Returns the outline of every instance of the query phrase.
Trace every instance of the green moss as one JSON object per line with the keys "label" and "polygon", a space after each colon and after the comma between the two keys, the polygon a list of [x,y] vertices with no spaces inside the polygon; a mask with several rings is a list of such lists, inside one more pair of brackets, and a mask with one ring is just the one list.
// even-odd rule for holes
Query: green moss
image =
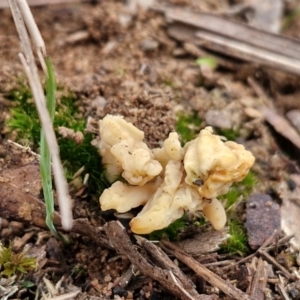
{"label": "green moss", "polygon": [[229,191],[226,195],[219,197],[219,200],[223,200],[223,202],[225,205],[225,210],[226,210],[233,206],[238,200],[240,196],[240,194],[238,188],[239,187],[234,186],[232,187],[231,187]]}
{"label": "green moss", "polygon": [[207,66],[211,68],[213,70],[215,70],[218,66],[216,58],[209,56],[205,56],[198,58],[196,61],[196,65],[201,66]]}
{"label": "green moss", "polygon": [[245,199],[249,196],[253,189],[256,184],[257,180],[255,175],[253,172],[249,171],[245,178],[240,182],[238,183],[234,183],[227,194],[224,195],[219,197],[219,201],[220,199],[224,204],[225,209],[228,210],[237,203],[238,200],[241,196]]}
{"label": "green moss", "polygon": [[168,80],[167,78],[164,82],[165,85],[169,87],[174,88],[174,84],[172,80]]}
{"label": "green moss", "polygon": [[248,196],[250,194],[257,183],[257,178],[255,174],[251,171],[248,172],[248,173],[241,183],[243,186],[243,191],[246,196]]}
{"label": "green moss", "polygon": [[180,134],[182,143],[183,145],[189,141],[193,139],[199,134],[200,128],[202,121],[197,112],[195,111],[191,114],[187,115],[180,113],[178,116],[178,118],[176,126],[176,131]]}
{"label": "green moss", "polygon": [[228,224],[229,226],[229,231],[230,237],[222,246],[221,244],[220,251],[222,253],[238,253],[243,256],[244,255],[248,253],[249,253],[249,248],[247,242],[247,236],[243,224],[236,220],[229,220]]}
{"label": "green moss", "polygon": [[66,171],[67,178],[70,180],[72,179],[74,173],[79,170],[80,167],[85,166],[86,173],[89,173],[89,186],[91,193],[95,194],[100,195],[104,189],[108,187],[109,185],[103,173],[103,169],[101,163],[101,158],[96,147],[92,146],[91,143],[93,136],[90,134],[85,134],[84,140],[81,144],[77,144],[72,140],[65,139],[61,138],[58,139],[60,150],[61,158],[63,162],[63,165]]}
{"label": "green moss", "polygon": [[[101,158],[96,148],[90,144],[94,135],[84,132],[86,120],[76,117],[77,113],[76,99],[71,93],[67,96],[64,96],[57,100],[54,122],[54,127],[58,140],[60,150],[60,154],[65,170],[68,179],[70,179],[76,171],[84,165],[86,173],[89,173],[89,186],[91,193],[99,195],[108,185],[103,173],[103,168],[101,162]],[[25,85],[21,85],[17,90],[12,91],[9,98],[15,105],[11,110],[11,117],[7,124],[8,128],[18,132],[17,141],[21,141],[25,139],[36,152],[39,149],[40,133],[41,128],[38,116],[30,91]],[[62,126],[84,133],[84,141],[80,144],[76,144],[75,141],[63,138],[57,133],[57,127]]]}
{"label": "green moss", "polygon": [[256,177],[254,173],[250,171],[246,176],[243,181],[239,183],[235,183],[230,189],[228,193],[218,198],[223,202],[225,209],[227,212],[229,231],[230,236],[231,236],[221,248],[221,252],[226,253],[232,253],[237,252],[243,255],[247,254],[249,252],[249,248],[247,242],[247,236],[243,224],[239,218],[236,213],[235,206],[240,198],[243,197],[244,202],[252,192],[257,181]]}
{"label": "green moss", "polygon": [[40,126],[37,114],[30,91],[27,86],[21,84],[17,90],[13,90],[9,96],[8,99],[12,101],[15,106],[11,111],[11,117],[8,122],[8,126],[13,130],[15,130],[18,134],[19,140],[27,140],[33,142],[34,146],[38,144],[40,137]]}
{"label": "green moss", "polygon": [[221,136],[224,136],[227,140],[234,141],[240,136],[239,131],[237,130],[231,129],[227,129],[215,128],[216,135],[217,134]]}

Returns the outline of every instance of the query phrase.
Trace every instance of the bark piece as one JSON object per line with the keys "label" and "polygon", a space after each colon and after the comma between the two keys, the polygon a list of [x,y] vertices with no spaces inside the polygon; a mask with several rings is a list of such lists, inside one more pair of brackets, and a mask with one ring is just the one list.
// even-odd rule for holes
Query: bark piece
{"label": "bark piece", "polygon": [[[28,223],[41,228],[47,228],[45,222],[46,214],[44,201],[43,202],[30,194],[17,189],[15,186],[5,182],[0,182],[0,217],[12,220]],[[100,231],[89,223],[87,219],[76,219],[74,222],[71,232],[78,233],[87,236],[96,243],[102,247],[111,248],[111,246],[106,237],[102,235]],[[53,218],[53,222],[56,227],[61,228],[61,219],[59,213],[54,213]]]}
{"label": "bark piece", "polygon": [[136,272],[136,268],[132,263],[129,268],[122,274],[118,282],[117,286],[118,286],[123,289],[128,285],[131,279],[135,273]]}
{"label": "bark piece", "polygon": [[[178,274],[175,266],[171,267],[169,264],[169,260],[165,263],[155,255],[162,256],[164,260],[167,256],[161,252],[156,246],[152,245],[151,246],[141,238],[139,240],[143,245],[146,244],[146,247],[151,254],[156,257],[159,263],[167,267],[167,269],[163,269],[147,261],[147,260],[142,254],[138,252],[135,246],[133,245],[125,231],[125,229],[119,221],[112,221],[104,224],[104,229],[112,244],[117,251],[123,255],[127,256],[130,261],[134,265],[144,274],[157,281],[167,290],[175,296],[183,300],[187,299],[192,300],[190,299],[208,300],[214,298],[211,296],[200,295],[194,290],[186,290],[184,285],[181,281],[181,276],[177,277]],[[152,253],[157,252],[156,255]]]}

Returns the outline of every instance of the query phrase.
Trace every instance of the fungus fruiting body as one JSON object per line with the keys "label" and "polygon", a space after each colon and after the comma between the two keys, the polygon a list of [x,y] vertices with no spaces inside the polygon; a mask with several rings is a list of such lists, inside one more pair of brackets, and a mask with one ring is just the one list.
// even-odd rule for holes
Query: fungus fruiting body
{"label": "fungus fruiting body", "polygon": [[226,214],[222,205],[216,197],[227,193],[232,183],[242,181],[255,161],[252,154],[241,145],[230,141],[224,142],[218,135],[214,135],[211,126],[201,130],[197,137],[182,147],[177,132],[171,132],[161,148],[150,149],[144,142],[144,133],[126,121],[120,116],[107,115],[100,123],[100,142],[99,147],[103,162],[107,165],[106,173],[108,179],[112,181],[121,175],[128,183],[117,181],[100,196],[100,204],[102,210],[114,209],[122,213],[140,205],[145,205],[140,213],[130,221],[130,225],[133,232],[139,234],[146,234],[164,228],[183,215],[185,211],[193,212],[202,211],[216,230],[224,228],[226,221]]}

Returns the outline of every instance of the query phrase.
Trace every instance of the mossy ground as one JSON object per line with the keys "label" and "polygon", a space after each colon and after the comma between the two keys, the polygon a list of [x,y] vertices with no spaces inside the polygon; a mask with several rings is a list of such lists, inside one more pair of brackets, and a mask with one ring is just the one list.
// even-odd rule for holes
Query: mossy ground
{"label": "mossy ground", "polygon": [[[85,167],[85,172],[89,174],[88,186],[91,194],[99,195],[109,185],[105,179],[101,162],[101,158],[96,147],[92,146],[91,142],[94,138],[92,134],[84,132],[86,123],[85,119],[77,117],[78,111],[76,104],[76,99],[71,93],[66,96],[63,96],[57,100],[54,122],[54,127],[58,140],[60,150],[60,154],[68,181],[71,180],[74,174],[83,166]],[[7,127],[11,130],[17,132],[17,141],[30,146],[33,150],[38,152],[39,148],[41,127],[37,112],[30,92],[26,85],[20,84],[19,88],[12,91],[8,98],[14,103],[11,113],[11,117],[7,123]],[[63,138],[58,134],[57,130],[59,126],[63,126],[72,129],[76,132],[79,131],[85,135],[82,143],[78,144],[74,140]]]}

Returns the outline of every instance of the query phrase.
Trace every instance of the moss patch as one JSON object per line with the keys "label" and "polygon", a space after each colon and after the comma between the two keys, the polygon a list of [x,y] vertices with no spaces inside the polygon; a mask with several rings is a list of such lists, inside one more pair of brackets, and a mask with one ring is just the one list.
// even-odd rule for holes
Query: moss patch
{"label": "moss patch", "polygon": [[234,183],[230,189],[228,193],[222,196],[218,197],[219,201],[220,199],[224,204],[225,209],[228,210],[237,203],[237,202],[241,196],[245,199],[249,196],[253,189],[256,184],[257,181],[256,177],[254,173],[250,171],[243,180],[239,183]]}
{"label": "moss patch", "polygon": [[228,140],[233,141],[235,141],[240,135],[238,130],[230,129],[224,129],[216,128],[215,130],[216,134],[217,134],[224,137]]}
{"label": "moss patch", "polygon": [[245,229],[242,223],[237,220],[232,219],[228,221],[228,222],[230,238],[220,247],[220,252],[225,253],[238,253],[242,256],[248,253],[249,253],[250,249],[247,242],[247,237]]}
{"label": "moss patch", "polygon": [[247,239],[246,231],[242,222],[236,212],[236,205],[241,197],[244,202],[251,193],[255,185],[256,185],[257,179],[254,173],[250,171],[247,175],[242,182],[234,184],[230,189],[228,193],[218,198],[222,201],[224,206],[227,213],[228,222],[230,238],[221,246],[221,252],[228,253],[234,253],[236,252],[242,255],[247,253],[250,251],[248,246]]}
{"label": "moss patch", "polygon": [[180,113],[178,116],[178,118],[176,126],[176,131],[180,134],[181,138],[182,145],[195,138],[196,138],[199,133],[202,120],[198,115],[199,114],[195,111],[191,114],[187,115]]}
{"label": "moss patch", "polygon": [[[87,121],[76,116],[78,113],[76,103],[76,99],[71,93],[57,100],[54,122],[54,127],[58,140],[60,150],[60,154],[67,178],[70,179],[77,170],[85,165],[85,172],[89,174],[89,187],[91,193],[99,195],[108,185],[103,173],[103,169],[100,156],[97,149],[90,144],[94,136],[89,133],[84,133],[85,126]],[[30,92],[27,86],[21,84],[18,89],[11,92],[9,99],[16,104],[11,111],[11,117],[7,124],[8,128],[17,132],[17,141],[29,144],[35,152],[39,150],[40,132],[41,128],[37,112]],[[81,131],[84,135],[84,139],[82,143],[78,144],[73,140],[62,138],[57,132],[58,126],[64,126],[75,131]]]}

